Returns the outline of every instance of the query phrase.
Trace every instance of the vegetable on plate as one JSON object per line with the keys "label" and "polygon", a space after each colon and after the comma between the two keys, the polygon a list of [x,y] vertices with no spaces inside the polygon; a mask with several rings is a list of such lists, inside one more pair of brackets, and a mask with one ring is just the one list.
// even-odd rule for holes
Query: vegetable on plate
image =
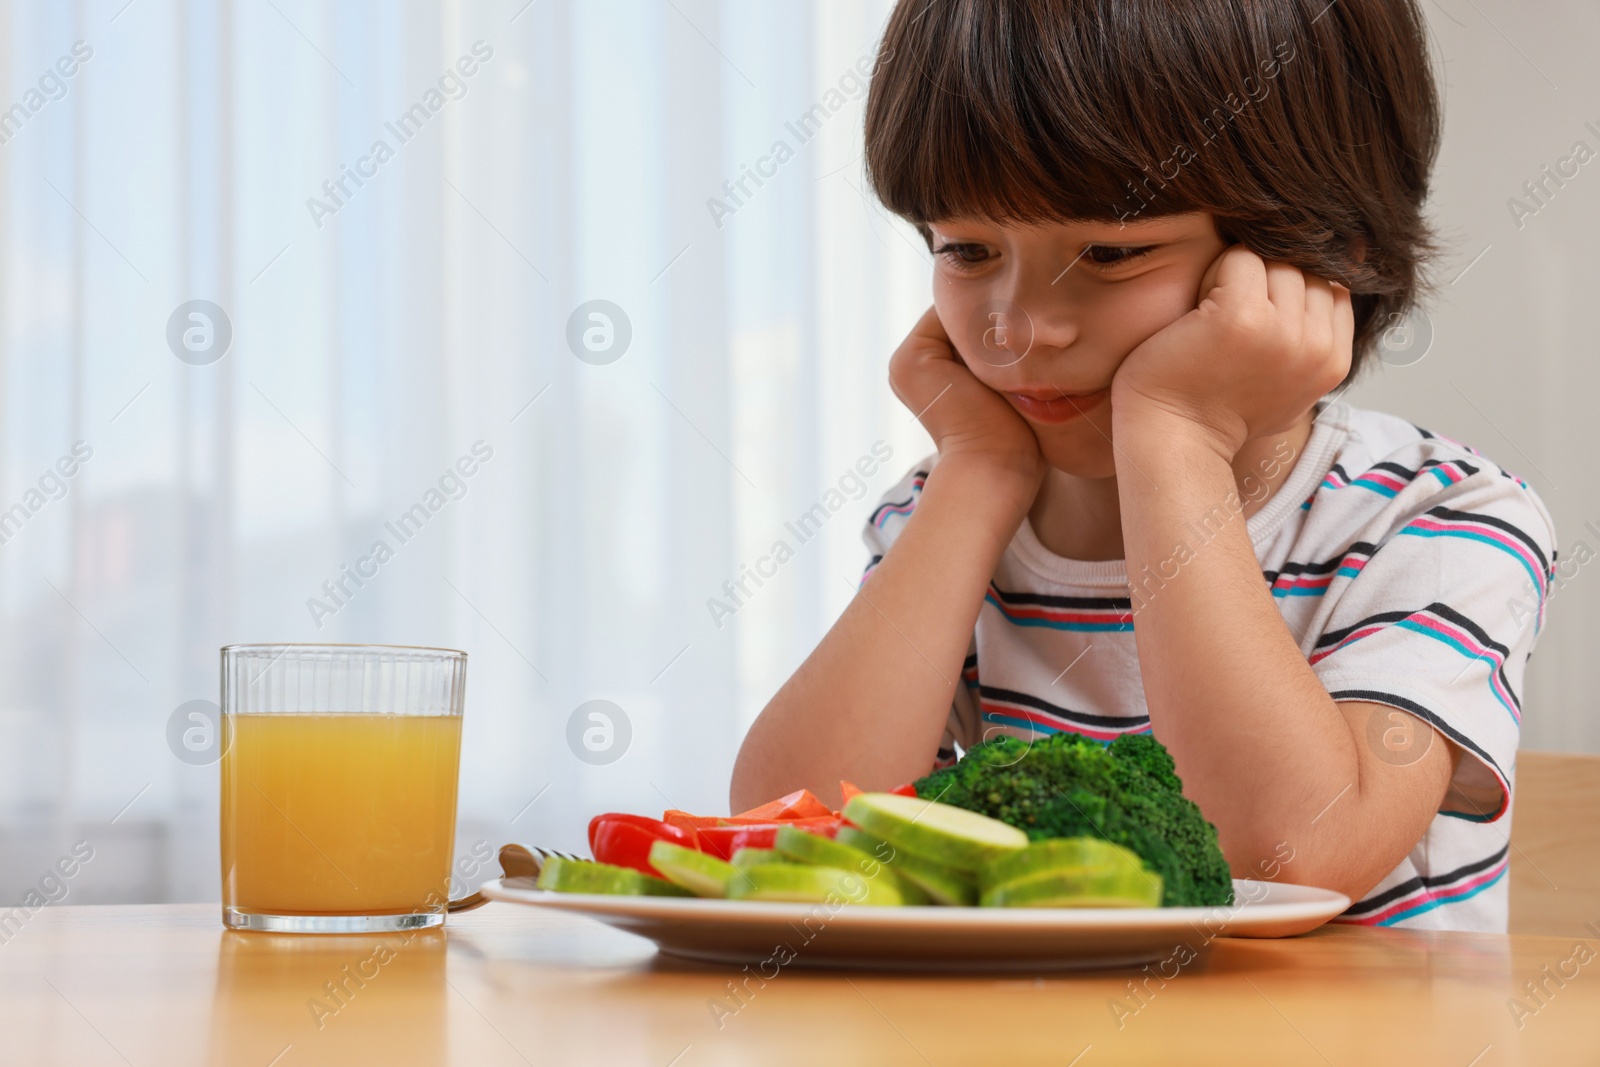
{"label": "vegetable on plate", "polygon": [[929,895],[914,883],[905,880],[874,856],[851,845],[794,827],[786,827],[777,832],[777,852],[795,863],[834,867],[857,872],[868,878],[884,878],[893,884],[905,905],[919,905],[931,903]]}
{"label": "vegetable on plate", "polygon": [[840,828],[837,839],[870,854],[890,866],[904,882],[914,885],[930,898],[930,903],[947,906],[969,906],[977,904],[979,893],[975,877],[969,873],[896,849],[890,844],[853,827]]}
{"label": "vegetable on plate", "polygon": [[1025,833],[999,820],[968,810],[928,800],[882,793],[864,793],[852,798],[844,808],[844,817],[863,831],[913,855],[960,870],[974,872],[986,862],[1027,846],[1028,838]]}
{"label": "vegetable on plate", "polygon": [[[958,764],[891,792],[866,792],[841,781],[844,808],[836,813],[805,789],[732,816],[697,816],[673,808],[660,819],[622,813],[597,815],[589,827],[593,861],[547,860],[537,887],[565,892],[697,897],[735,901],[1001,907],[1143,908],[1218,900],[1227,868],[1216,845],[1214,829],[1184,796],[1165,749],[1151,737],[1129,736],[1103,747],[1069,735],[1056,735],[1017,751],[1022,743],[1006,737],[974,746]],[[954,801],[928,799],[918,791]]]}
{"label": "vegetable on plate", "polygon": [[630,868],[590,861],[550,857],[544,861],[536,883],[537,888],[566,892],[622,895],[691,896],[691,892],[665,880]]}
{"label": "vegetable on plate", "polygon": [[730,881],[743,875],[740,870],[728,862],[710,854],[664,841],[657,841],[651,848],[650,861],[666,880],[691,892],[696,896],[721,898],[726,897]]}
{"label": "vegetable on plate", "polygon": [[1032,840],[1091,837],[1121,845],[1139,856],[1147,868],[1162,878],[1162,906],[1215,906],[1233,903],[1232,874],[1218,844],[1216,828],[1184,794],[1170,754],[1151,734],[1125,734],[1106,744],[1068,732],[1027,740],[1001,735],[973,746],[957,763],[915,781],[917,794],[994,818],[1023,831]]}
{"label": "vegetable on plate", "polygon": [[744,877],[729,883],[729,900],[776,901],[804,903],[827,903],[833,900],[876,906],[893,906],[905,903],[898,889],[886,879],[869,877],[859,872],[842,868],[783,863],[758,865],[743,872]]}
{"label": "vegetable on plate", "polygon": [[650,876],[659,876],[660,872],[649,864],[649,851],[658,839],[689,848],[695,847],[695,839],[691,833],[660,820],[638,815],[614,812],[595,816],[589,824],[588,833],[591,854],[597,862],[633,869]]}

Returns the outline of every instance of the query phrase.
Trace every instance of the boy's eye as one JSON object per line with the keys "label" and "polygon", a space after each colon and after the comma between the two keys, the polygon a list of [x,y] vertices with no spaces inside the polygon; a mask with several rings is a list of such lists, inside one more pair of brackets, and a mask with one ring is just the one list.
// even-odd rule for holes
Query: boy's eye
{"label": "boy's eye", "polygon": [[1083,257],[1100,267],[1114,267],[1134,261],[1147,255],[1154,251],[1154,246],[1131,247],[1096,245],[1090,245],[1085,249]]}
{"label": "boy's eye", "polygon": [[942,257],[948,263],[958,268],[969,268],[979,265],[990,258],[989,250],[985,245],[969,242],[947,242],[934,249],[935,255]]}

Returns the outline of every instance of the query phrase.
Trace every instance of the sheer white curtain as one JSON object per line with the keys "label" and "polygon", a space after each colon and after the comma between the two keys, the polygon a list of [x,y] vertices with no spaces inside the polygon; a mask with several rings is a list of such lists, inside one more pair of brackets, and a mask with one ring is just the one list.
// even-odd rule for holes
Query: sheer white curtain
{"label": "sheer white curtain", "polygon": [[[514,839],[576,848],[597,809],[725,811],[727,777],[742,730],[847,601],[864,560],[857,532],[874,498],[930,447],[885,387],[886,358],[927,298],[927,254],[862,195],[860,136],[863,77],[888,5],[631,0],[327,5],[306,0],[105,3],[0,5],[8,124],[0,124],[3,468],[0,509],[23,504],[0,544],[5,683],[0,689],[0,901],[15,902],[79,839],[96,852],[70,886],[72,901],[216,899],[216,768],[175,757],[167,728],[179,704],[217,697],[217,648],[235,641],[383,642],[456,646],[470,652],[458,850]],[[568,740],[571,713],[590,699],[620,706],[632,731],[625,756],[600,766],[579,760]],[[596,299],[620,307],[632,336],[620,358],[568,345],[569,316]],[[233,334],[221,359],[185,310],[172,347],[168,319],[196,299],[219,306]],[[784,526],[822,503],[825,508],[802,543]],[[893,457],[866,480],[854,471],[876,446]],[[55,465],[79,443],[90,455],[66,478]],[[761,562],[782,539],[794,550],[781,566]]]}
{"label": "sheer white curtain", "polygon": [[[917,237],[871,204],[860,175],[861,80],[890,0],[413,0],[405,4],[268,0],[0,1],[0,904],[17,902],[80,840],[95,852],[68,888],[71,901],[216,899],[216,768],[178,759],[167,732],[180,704],[217,697],[217,649],[226,642],[294,640],[436,644],[470,651],[458,849],[512,839],[578,848],[588,815],[602,809],[724,811],[731,758],[746,725],[846,603],[864,561],[857,531],[876,496],[931,446],[885,385],[887,356],[928,300],[928,261]],[[1513,19],[1510,5],[1427,5],[1446,94],[1447,132],[1432,205],[1449,244],[1428,358],[1379,370],[1351,396],[1483,449],[1528,478],[1550,504],[1569,566],[1530,674],[1525,744],[1600,749],[1600,721],[1588,710],[1600,665],[1587,647],[1600,589],[1587,562],[1600,547],[1588,408],[1599,382],[1585,291],[1600,239],[1593,178],[1573,177],[1521,220],[1506,207],[1578,138],[1595,144],[1580,103],[1600,97],[1600,75],[1583,53],[1597,15],[1573,0],[1544,22]],[[573,711],[592,699],[622,707],[632,731],[623,757],[599,766],[579,759],[567,737]],[[583,347],[581,332],[606,323],[579,315],[579,359],[568,340],[569,318],[592,300],[622,308],[632,336],[619,359]],[[233,332],[222,359],[183,348],[184,304],[219,305]],[[859,491],[855,464],[878,446],[893,453]]]}

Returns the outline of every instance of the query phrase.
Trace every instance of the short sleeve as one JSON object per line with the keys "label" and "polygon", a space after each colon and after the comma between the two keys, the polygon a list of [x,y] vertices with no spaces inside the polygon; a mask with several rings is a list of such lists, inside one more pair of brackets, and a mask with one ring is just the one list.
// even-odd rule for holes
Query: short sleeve
{"label": "short sleeve", "polygon": [[[1354,572],[1310,653],[1310,663],[1335,701],[1369,701],[1421,718],[1462,750],[1463,755],[1441,808],[1442,813],[1484,823],[1500,819],[1510,804],[1510,776],[1519,739],[1524,675],[1542,624],[1556,557],[1554,528],[1544,504],[1527,484],[1488,465],[1399,514],[1389,534],[1377,545],[1355,545],[1345,554],[1339,573]],[[1388,719],[1374,718],[1366,743],[1398,762],[1417,758],[1387,746]]]}
{"label": "short sleeve", "polygon": [[[894,486],[885,493],[868,518],[861,535],[870,555],[860,582],[864,585],[910,518],[920,498],[923,486],[936,460],[936,455],[922,459]],[[962,677],[956,687],[949,716],[931,771],[951,765],[975,742],[979,724],[976,641],[974,634],[963,665]]]}

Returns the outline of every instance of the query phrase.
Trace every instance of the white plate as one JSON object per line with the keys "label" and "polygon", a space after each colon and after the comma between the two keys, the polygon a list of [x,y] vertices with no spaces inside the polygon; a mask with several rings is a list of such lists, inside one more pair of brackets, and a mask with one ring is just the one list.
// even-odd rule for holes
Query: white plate
{"label": "white plate", "polygon": [[1138,965],[1168,957],[1184,942],[1196,954],[1215,936],[1282,937],[1308,932],[1349,907],[1349,897],[1326,889],[1235,878],[1235,904],[1211,908],[1092,908],[874,907],[843,904],[831,913],[826,905],[682,898],[561,893],[533,888],[531,879],[504,879],[487,882],[480,890],[490,899],[575,912],[654,941],[663,954],[700,960],[772,966],[977,970],[1068,969]]}

